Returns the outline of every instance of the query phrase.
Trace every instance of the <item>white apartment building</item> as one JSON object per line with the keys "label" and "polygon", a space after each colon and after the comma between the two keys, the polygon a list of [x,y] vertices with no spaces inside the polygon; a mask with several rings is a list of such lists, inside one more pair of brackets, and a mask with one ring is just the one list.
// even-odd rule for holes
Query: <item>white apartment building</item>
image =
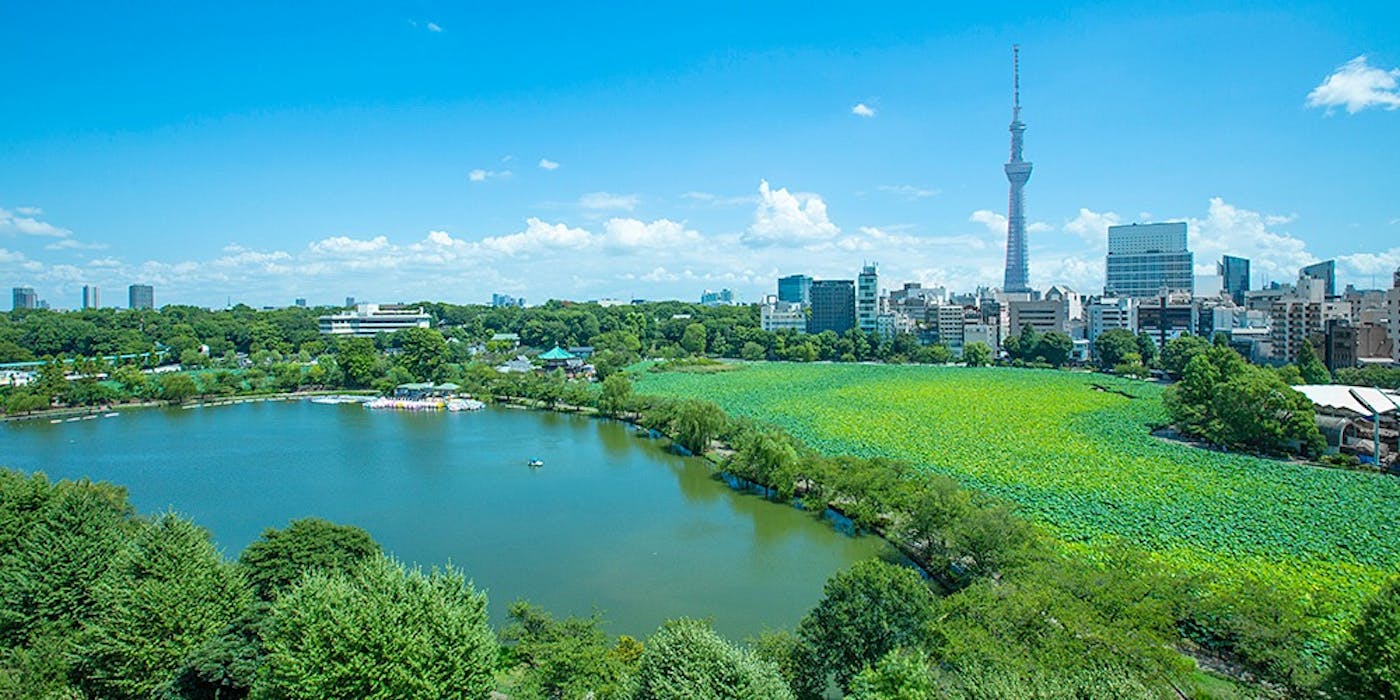
{"label": "white apartment building", "polygon": [[338,313],[317,318],[320,333],[326,335],[346,335],[356,337],[372,338],[379,333],[390,333],[410,328],[430,328],[432,318],[421,308],[396,305],[359,304],[354,311]]}
{"label": "white apartment building", "polygon": [[769,295],[760,307],[760,320],[762,330],[769,332],[777,332],[781,330],[790,330],[799,333],[805,333],[807,324],[806,306],[799,302],[779,301],[776,296]]}

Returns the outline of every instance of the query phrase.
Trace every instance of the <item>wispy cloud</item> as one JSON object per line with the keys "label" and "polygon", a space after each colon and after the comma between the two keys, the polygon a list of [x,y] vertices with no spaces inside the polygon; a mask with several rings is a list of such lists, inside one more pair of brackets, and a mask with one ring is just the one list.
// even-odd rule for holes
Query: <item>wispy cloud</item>
{"label": "wispy cloud", "polygon": [[0,233],[59,238],[65,238],[71,235],[71,231],[38,219],[34,217],[43,212],[39,209],[32,207],[21,207],[12,212],[0,207]]}
{"label": "wispy cloud", "polygon": [[937,189],[929,189],[905,184],[907,185],[879,185],[876,190],[897,195],[909,200],[916,200],[936,196],[942,192]]}
{"label": "wispy cloud", "polygon": [[1390,110],[1400,109],[1400,68],[1387,70],[1369,65],[1365,55],[1361,55],[1342,65],[1307,95],[1307,107],[1324,107],[1329,115],[1338,107],[1344,107],[1350,115],[1371,107],[1378,107]]}
{"label": "wispy cloud", "polygon": [[512,171],[508,170],[497,171],[478,168],[471,170],[468,174],[468,179],[472,182],[483,182],[489,179],[501,179],[508,178],[512,175]]}
{"label": "wispy cloud", "polygon": [[438,33],[442,32],[442,28],[437,24],[433,22],[429,22],[424,26],[427,30],[434,33]]}
{"label": "wispy cloud", "polygon": [[850,110],[851,114],[865,118],[872,118],[876,116],[876,110],[863,102],[860,102],[853,106]]}
{"label": "wispy cloud", "polygon": [[640,196],[636,194],[617,194],[606,192],[595,192],[582,195],[577,204],[587,210],[615,210],[632,211],[640,204]]}
{"label": "wispy cloud", "polygon": [[545,170],[550,171],[556,170],[560,167],[560,163],[542,157],[538,163],[538,167]]}
{"label": "wispy cloud", "polygon": [[97,243],[84,243],[72,238],[63,238],[45,246],[46,250],[103,250],[109,247],[107,244]]}

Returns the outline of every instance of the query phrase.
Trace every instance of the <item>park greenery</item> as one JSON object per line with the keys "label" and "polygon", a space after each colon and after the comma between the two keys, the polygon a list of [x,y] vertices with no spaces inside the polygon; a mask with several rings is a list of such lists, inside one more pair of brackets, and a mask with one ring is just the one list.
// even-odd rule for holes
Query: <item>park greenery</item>
{"label": "park greenery", "polygon": [[[486,601],[455,568],[425,572],[388,559],[364,531],[311,519],[268,532],[230,563],[197,526],[175,515],[135,515],[119,487],[0,472],[0,587],[8,604],[0,613],[0,695],[19,697],[483,697],[495,690],[513,698],[818,697],[832,684],[854,698],[1246,697],[1261,691],[1200,673],[1191,659],[1225,659],[1237,678],[1262,680],[1271,693],[1400,698],[1393,577],[1400,555],[1389,529],[1400,515],[1400,488],[1385,476],[1324,469],[1250,456],[1320,451],[1310,404],[1288,384],[1331,381],[1313,353],[1280,370],[1251,366],[1226,345],[1187,335],[1157,347],[1150,338],[1111,330],[1094,343],[1101,374],[1031,371],[1068,362],[1069,337],[1025,328],[1005,342],[1007,368],[980,342],[966,348],[966,368],[897,366],[951,360],[947,347],[920,347],[911,336],[764,333],[751,307],[705,307],[671,302],[625,307],[553,303],[533,310],[427,305],[441,325],[366,339],[323,339],[314,329],[321,309],[22,312],[0,315],[0,361],[44,360],[32,385],[0,392],[6,412],[310,390],[387,390],[408,381],[453,382],[477,397],[626,419],[670,436],[679,450],[711,457],[741,485],[817,513],[829,511],[892,540],[918,569],[872,561],[832,577],[822,602],[795,627],[734,644],[695,619],[669,621],[647,639],[608,636],[602,617],[557,619],[523,601],[510,605],[511,624],[496,632],[486,624]],[[500,373],[493,365],[520,352],[504,332],[530,347],[591,345],[597,381],[571,379],[560,372]],[[1153,438],[1152,430],[1170,423],[1231,453]],[[1393,386],[1385,370],[1339,371],[1337,380]],[[1179,380],[1170,387],[1132,380],[1153,368]],[[176,359],[184,371],[150,374],[140,370]],[[810,365],[814,361],[884,361],[884,365]]]}

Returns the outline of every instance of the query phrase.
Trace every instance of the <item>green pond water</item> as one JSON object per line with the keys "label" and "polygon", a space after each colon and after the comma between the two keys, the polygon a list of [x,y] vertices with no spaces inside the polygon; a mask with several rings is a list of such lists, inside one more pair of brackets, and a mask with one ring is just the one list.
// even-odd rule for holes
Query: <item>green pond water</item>
{"label": "green pond water", "polygon": [[[875,537],[843,535],[818,516],[728,488],[704,461],[669,453],[664,441],[639,437],[625,424],[576,416],[493,407],[474,413],[398,413],[298,401],[237,404],[218,408],[128,410],[115,417],[52,424],[45,419],[0,425],[0,465],[46,473],[52,478],[87,478],[125,485],[136,508],[145,514],[172,509],[205,526],[231,559],[268,527],[284,527],[291,519],[314,516],[363,527],[395,557],[426,566],[451,562],[488,593],[494,622],[503,622],[507,603],[523,597],[559,614],[603,611],[611,632],[646,635],[667,617],[709,617],[721,633],[738,639],[768,628],[793,626],[819,599],[823,583],[832,573],[867,557],[895,558],[890,545]],[[532,457],[546,462],[539,470],[525,466]]]}

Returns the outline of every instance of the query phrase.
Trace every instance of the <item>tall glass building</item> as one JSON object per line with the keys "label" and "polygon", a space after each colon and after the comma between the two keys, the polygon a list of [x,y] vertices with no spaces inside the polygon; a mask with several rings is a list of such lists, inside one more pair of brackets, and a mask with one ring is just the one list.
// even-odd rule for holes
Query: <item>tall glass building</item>
{"label": "tall glass building", "polygon": [[874,333],[877,329],[878,303],[878,277],[877,266],[873,264],[867,264],[863,268],[857,279],[856,311],[857,325],[863,333]]}
{"label": "tall glass building", "polygon": [[1250,263],[1248,259],[1225,255],[1217,267],[1222,280],[1223,290],[1236,304],[1243,307],[1245,294],[1250,288]]}
{"label": "tall glass building", "polygon": [[129,286],[129,309],[154,309],[153,287],[149,285],[134,284]]}
{"label": "tall glass building", "polygon": [[799,274],[780,278],[777,283],[778,295],[778,300],[783,302],[807,304],[811,301],[810,292],[813,280],[810,276]]}
{"label": "tall glass building", "polygon": [[1336,297],[1336,260],[1328,260],[1300,268],[1300,277],[1307,277],[1319,280],[1324,283],[1324,293],[1326,297]]}
{"label": "tall glass building", "polygon": [[829,330],[842,334],[855,326],[855,283],[851,280],[813,280],[810,287],[811,309],[808,325],[808,332],[814,334]]}
{"label": "tall glass building", "polygon": [[1108,228],[1108,253],[1106,257],[1106,274],[1105,295],[1140,298],[1154,298],[1163,293],[1194,293],[1193,255],[1187,248],[1187,225],[1183,222],[1112,226]]}

